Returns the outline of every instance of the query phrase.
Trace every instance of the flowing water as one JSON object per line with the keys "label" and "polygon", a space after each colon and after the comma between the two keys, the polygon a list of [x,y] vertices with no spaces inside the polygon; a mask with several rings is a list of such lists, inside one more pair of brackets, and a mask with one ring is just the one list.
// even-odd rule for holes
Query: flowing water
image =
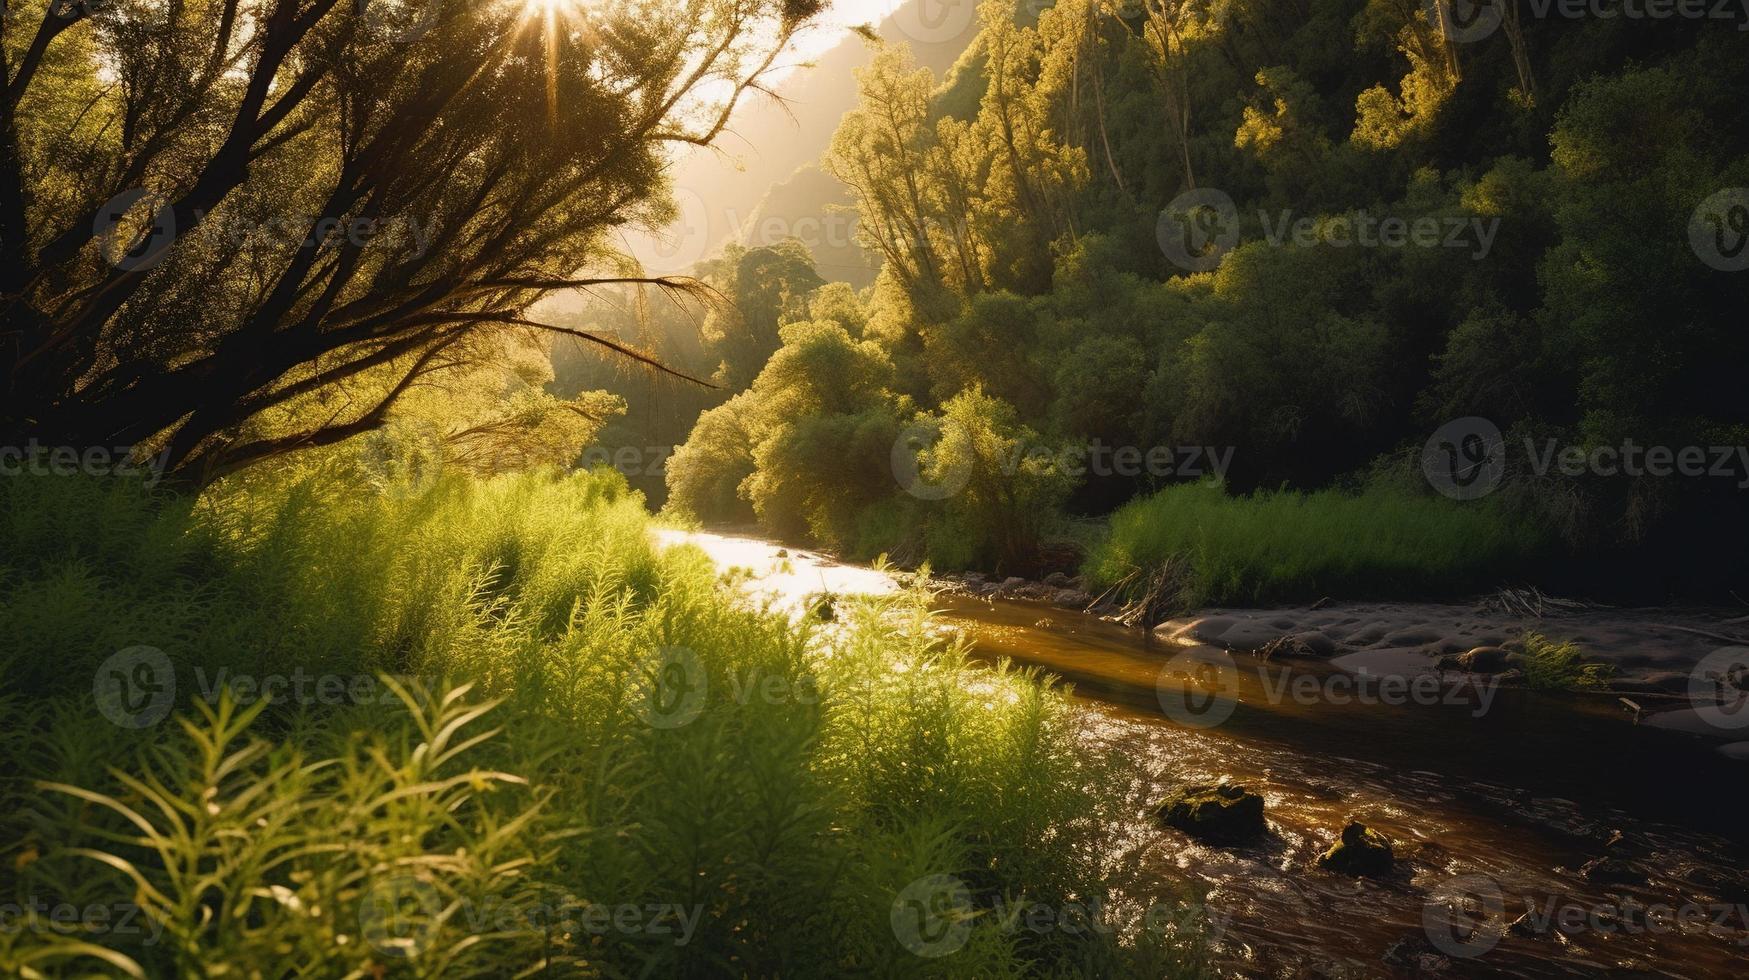
{"label": "flowing water", "polygon": [[[1749,831],[1749,769],[1682,735],[1645,728],[1519,690],[1499,690],[1483,712],[1476,691],[1434,699],[1453,703],[1400,704],[1358,695],[1335,668],[1296,660],[1291,666],[1152,642],[1147,635],[1082,614],[1035,604],[943,595],[938,600],[940,627],[966,638],[976,656],[1038,665],[1074,684],[1086,744],[1125,762],[1134,817],[1120,826],[1114,863],[1163,894],[1202,890],[1221,965],[1235,974],[1278,976],[1749,976],[1749,890],[1740,883]],[[752,590],[799,611],[808,592],[886,592],[898,587],[882,573],[800,553],[779,558],[779,547],[753,538],[674,532],[667,537],[700,546],[722,566],[750,569]],[[1226,779],[1264,795],[1271,833],[1258,845],[1210,848],[1151,820],[1145,806],[1178,784]],[[1383,880],[1356,880],[1317,870],[1315,860],[1349,819],[1359,819],[1394,841],[1397,870]],[[1588,882],[1578,869],[1603,853],[1612,831],[1626,838],[1608,853],[1625,855],[1646,879],[1629,885]],[[1204,659],[1225,669],[1222,702],[1197,698],[1191,679]],[[1527,910],[1556,923],[1544,935],[1516,935],[1501,928]],[[1345,698],[1282,696],[1295,684]]]}

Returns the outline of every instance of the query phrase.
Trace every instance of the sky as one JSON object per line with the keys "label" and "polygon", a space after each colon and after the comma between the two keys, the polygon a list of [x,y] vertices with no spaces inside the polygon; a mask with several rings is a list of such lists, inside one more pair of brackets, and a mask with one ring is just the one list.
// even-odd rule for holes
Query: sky
{"label": "sky", "polygon": [[876,25],[900,5],[901,0],[834,0],[820,18],[817,26],[797,40],[795,62],[805,62],[817,57],[838,43],[851,28],[861,24]]}

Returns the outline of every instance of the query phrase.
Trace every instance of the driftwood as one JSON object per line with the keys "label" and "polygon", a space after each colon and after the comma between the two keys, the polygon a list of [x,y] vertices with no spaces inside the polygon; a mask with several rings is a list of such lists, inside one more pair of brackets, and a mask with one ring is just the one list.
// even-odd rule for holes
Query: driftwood
{"label": "driftwood", "polygon": [[1520,588],[1502,588],[1492,595],[1482,599],[1479,605],[1483,610],[1497,611],[1507,615],[1540,619],[1551,614],[1571,613],[1589,609],[1602,608],[1599,604],[1551,596],[1532,586]]}
{"label": "driftwood", "polygon": [[1149,630],[1182,608],[1181,592],[1184,564],[1180,559],[1172,558],[1152,569],[1135,569],[1108,590],[1106,595],[1115,594],[1130,597],[1113,619],[1125,625]]}

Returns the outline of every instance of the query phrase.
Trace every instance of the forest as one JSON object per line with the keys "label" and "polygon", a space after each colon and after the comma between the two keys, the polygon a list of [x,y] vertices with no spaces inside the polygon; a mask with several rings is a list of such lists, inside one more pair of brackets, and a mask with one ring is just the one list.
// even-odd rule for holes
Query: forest
{"label": "forest", "polygon": [[[25,977],[1043,977],[1736,975],[1749,934],[1748,752],[1749,448],[1749,8],[1710,3],[1392,0],[4,0],[0,64],[0,974]],[[1709,919],[1712,929],[1660,925],[1646,905]]]}

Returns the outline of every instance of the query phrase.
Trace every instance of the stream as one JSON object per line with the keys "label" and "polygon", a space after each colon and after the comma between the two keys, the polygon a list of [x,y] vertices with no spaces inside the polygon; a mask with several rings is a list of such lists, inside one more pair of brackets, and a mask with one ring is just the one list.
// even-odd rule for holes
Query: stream
{"label": "stream", "polygon": [[[1749,889],[1741,882],[1749,836],[1749,769],[1689,737],[1570,707],[1529,691],[1502,688],[1483,712],[1474,698],[1434,704],[1350,703],[1280,696],[1292,683],[1345,691],[1340,670],[1320,662],[1279,663],[1160,643],[1143,632],[1044,604],[944,594],[937,599],[939,628],[966,639],[975,657],[1038,666],[1072,684],[1086,746],[1124,761],[1135,818],[1117,829],[1118,851],[1111,859],[1140,890],[1202,891],[1220,968],[1235,975],[1288,977],[1569,976],[1749,977]],[[749,569],[751,592],[796,611],[808,593],[881,593],[899,588],[887,575],[747,537],[664,530],[663,542],[695,544],[721,567]],[[1264,795],[1270,834],[1246,847],[1209,847],[1152,820],[1146,806],[1179,784],[1225,780]],[[1341,877],[1314,864],[1349,819],[1358,819],[1392,839],[1397,860],[1393,874],[1378,880]],[[1185,694],[1199,658],[1228,667],[1217,725],[1182,708],[1211,702]],[[1643,880],[1611,884],[1580,876],[1584,864],[1603,855],[1612,832],[1623,836],[1607,853],[1628,860]],[[1551,925],[1530,936],[1505,928],[1527,910]]]}

